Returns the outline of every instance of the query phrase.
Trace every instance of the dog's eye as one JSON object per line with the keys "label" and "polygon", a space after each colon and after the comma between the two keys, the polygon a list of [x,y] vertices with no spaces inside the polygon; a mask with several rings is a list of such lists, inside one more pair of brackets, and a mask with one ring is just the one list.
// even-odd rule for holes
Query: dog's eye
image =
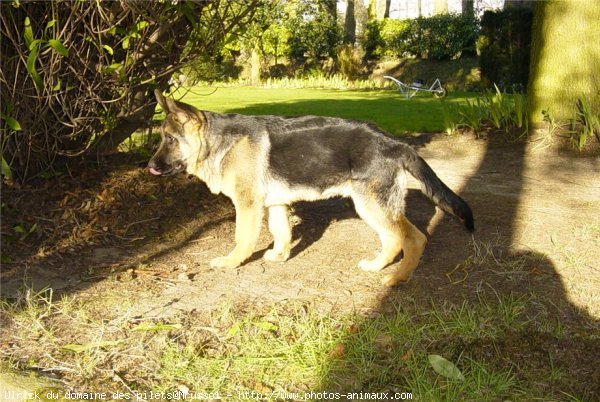
{"label": "dog's eye", "polygon": [[166,136],[166,140],[168,143],[172,143],[176,140],[175,139],[172,135],[168,134]]}

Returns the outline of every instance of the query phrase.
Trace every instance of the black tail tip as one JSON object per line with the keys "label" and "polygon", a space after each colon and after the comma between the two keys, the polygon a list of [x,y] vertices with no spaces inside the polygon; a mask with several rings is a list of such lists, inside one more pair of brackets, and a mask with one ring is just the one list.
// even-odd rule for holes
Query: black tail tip
{"label": "black tail tip", "polygon": [[466,208],[464,208],[461,215],[460,215],[463,221],[465,227],[469,232],[473,232],[475,230],[473,214],[470,208],[466,205]]}
{"label": "black tail tip", "polygon": [[474,232],[475,230],[473,217],[471,216],[464,220],[464,225],[466,229],[470,232]]}
{"label": "black tail tip", "polygon": [[475,231],[473,214],[471,209],[467,203],[463,201],[458,206],[455,210],[455,214],[461,219],[465,228],[470,232]]}

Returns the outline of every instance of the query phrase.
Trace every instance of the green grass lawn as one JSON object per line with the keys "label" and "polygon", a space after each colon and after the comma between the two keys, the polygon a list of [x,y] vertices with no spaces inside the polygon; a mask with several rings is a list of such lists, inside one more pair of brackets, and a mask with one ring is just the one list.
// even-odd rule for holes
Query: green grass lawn
{"label": "green grass lawn", "polygon": [[[182,101],[193,105],[203,110],[218,112],[263,115],[271,114],[278,115],[312,115],[333,116],[370,121],[389,132],[398,135],[414,132],[437,132],[445,130],[441,101],[426,92],[419,93],[413,99],[406,99],[395,90],[347,90],[262,88],[248,87],[220,87],[213,93],[214,87],[195,87],[186,93],[182,91],[177,95],[183,95]],[[469,93],[452,93],[446,100],[454,103],[476,94]]]}

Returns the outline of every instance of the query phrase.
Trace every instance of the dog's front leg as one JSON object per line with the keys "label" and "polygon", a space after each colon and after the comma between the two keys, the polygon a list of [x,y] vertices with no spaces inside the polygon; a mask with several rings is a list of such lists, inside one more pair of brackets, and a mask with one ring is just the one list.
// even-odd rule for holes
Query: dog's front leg
{"label": "dog's front leg", "polygon": [[215,258],[211,260],[210,265],[216,268],[234,268],[239,266],[252,255],[257,243],[261,228],[263,213],[263,207],[261,203],[245,203],[242,205],[236,203],[235,207],[236,211],[235,248],[226,256]]}

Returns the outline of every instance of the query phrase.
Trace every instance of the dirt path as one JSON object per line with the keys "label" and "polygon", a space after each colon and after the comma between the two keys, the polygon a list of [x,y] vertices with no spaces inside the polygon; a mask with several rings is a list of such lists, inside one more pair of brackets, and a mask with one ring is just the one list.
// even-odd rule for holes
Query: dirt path
{"label": "dirt path", "polygon": [[[39,288],[49,285],[68,293],[126,299],[130,310],[144,317],[165,317],[184,311],[210,311],[226,303],[244,306],[303,301],[320,310],[376,310],[400,303],[477,297],[479,291],[526,294],[552,294],[555,300],[543,307],[574,311],[574,319],[583,314],[600,319],[600,276],[598,262],[600,245],[600,163],[597,157],[562,156],[535,143],[500,143],[463,136],[422,136],[414,140],[422,155],[449,186],[461,193],[474,209],[477,230],[473,236],[463,230],[458,222],[436,210],[420,193],[416,182],[411,182],[406,214],[421,230],[428,231],[429,243],[422,261],[410,282],[393,289],[382,287],[379,282],[385,273],[364,273],[356,267],[358,260],[375,254],[379,242],[374,232],[355,215],[350,201],[336,200],[295,206],[293,258],[283,264],[266,262],[260,257],[272,240],[265,227],[255,254],[247,264],[234,270],[214,270],[207,265],[211,258],[227,253],[233,247],[234,217],[233,208],[227,200],[209,195],[201,184],[182,177],[169,184],[146,176],[142,170],[125,166],[113,178],[124,174],[141,187],[140,194],[129,184],[111,190],[137,194],[133,201],[117,203],[117,219],[125,234],[105,237],[104,244],[79,243],[78,247],[67,246],[67,253],[46,256],[35,250],[24,253],[19,261],[3,273],[2,294],[12,296],[22,286],[24,274]],[[93,188],[103,199],[102,184]],[[104,214],[109,223],[112,211]]]}

